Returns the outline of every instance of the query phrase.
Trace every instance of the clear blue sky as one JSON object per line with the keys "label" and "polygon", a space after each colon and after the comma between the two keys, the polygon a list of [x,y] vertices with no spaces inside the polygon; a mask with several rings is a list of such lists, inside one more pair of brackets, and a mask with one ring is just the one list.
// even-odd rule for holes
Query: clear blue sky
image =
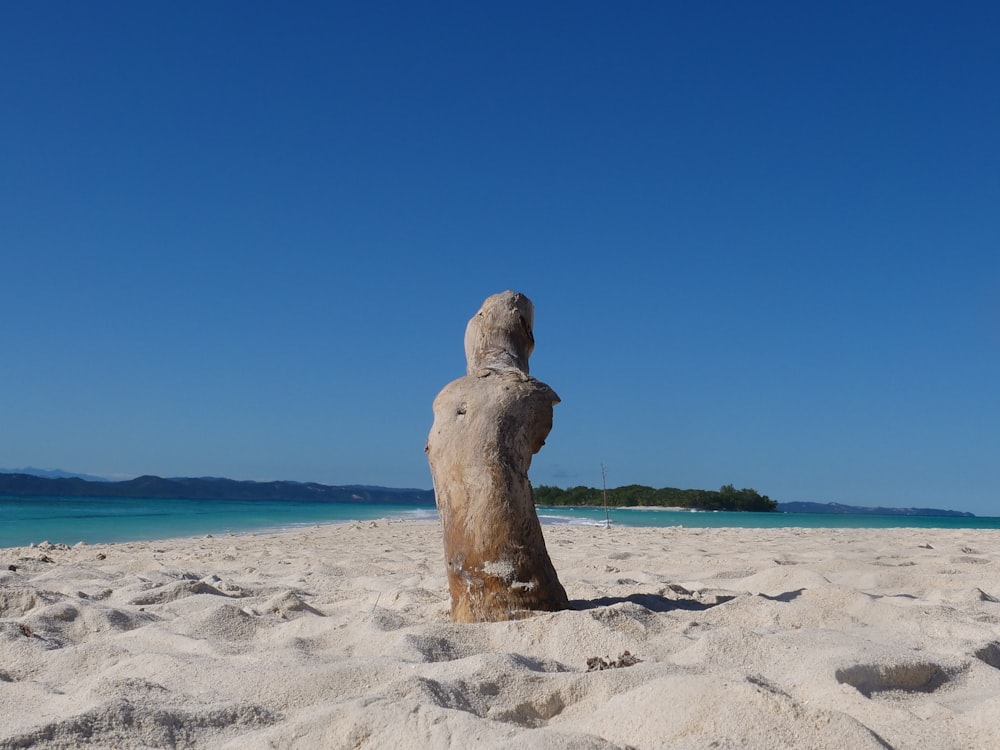
{"label": "clear blue sky", "polygon": [[0,14],[0,466],[58,468],[105,475],[217,476],[431,487],[423,449],[436,392],[464,372],[463,327],[485,296],[510,288],[535,301],[537,346],[531,372],[560,393],[553,432],[531,469],[534,484],[600,485],[602,461],[611,486],[753,487],[775,499],[953,508],[1000,516],[1000,3],[954,3],[467,3],[40,2],[5,4]]}

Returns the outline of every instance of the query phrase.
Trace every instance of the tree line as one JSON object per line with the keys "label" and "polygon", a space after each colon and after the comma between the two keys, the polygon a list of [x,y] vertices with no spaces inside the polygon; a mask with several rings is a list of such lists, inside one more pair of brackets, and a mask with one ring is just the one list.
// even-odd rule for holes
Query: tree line
{"label": "tree line", "polygon": [[[777,502],[751,488],[736,489],[733,484],[725,484],[718,490],[663,488],[657,489],[640,485],[629,485],[607,490],[607,507],[648,506],[664,506],[703,510],[747,511],[770,512],[777,510]],[[605,501],[603,489],[581,486],[564,489],[552,486],[541,485],[533,489],[536,505],[551,506],[591,506],[604,507]]]}

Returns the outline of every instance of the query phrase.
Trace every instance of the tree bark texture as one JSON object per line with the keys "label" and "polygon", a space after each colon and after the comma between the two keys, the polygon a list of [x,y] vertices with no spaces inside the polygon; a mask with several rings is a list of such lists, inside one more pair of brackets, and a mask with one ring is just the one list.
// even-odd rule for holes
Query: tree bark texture
{"label": "tree bark texture", "polygon": [[442,525],[453,621],[472,622],[516,619],[537,611],[551,611],[569,608],[567,597],[546,550],[527,473],[533,455],[539,451],[551,429],[553,406],[560,401],[553,389],[528,375],[528,359],[533,349],[533,306],[526,296],[510,291],[488,297],[466,328],[467,375],[447,385],[433,401],[434,421],[426,446]]}

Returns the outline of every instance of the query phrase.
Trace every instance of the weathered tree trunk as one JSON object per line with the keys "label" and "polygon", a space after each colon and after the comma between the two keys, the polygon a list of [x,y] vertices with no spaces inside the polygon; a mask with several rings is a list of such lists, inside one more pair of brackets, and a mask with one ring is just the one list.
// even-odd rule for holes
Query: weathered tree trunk
{"label": "weathered tree trunk", "polygon": [[464,622],[507,620],[526,616],[535,610],[549,611],[567,609],[570,605],[546,550],[527,473],[533,455],[541,449],[552,425],[552,411],[559,398],[552,389],[528,375],[528,359],[533,349],[533,305],[526,297],[510,291],[489,297],[468,325],[465,338],[468,374],[446,386],[434,400],[434,423],[426,445],[442,524],[453,621]]}

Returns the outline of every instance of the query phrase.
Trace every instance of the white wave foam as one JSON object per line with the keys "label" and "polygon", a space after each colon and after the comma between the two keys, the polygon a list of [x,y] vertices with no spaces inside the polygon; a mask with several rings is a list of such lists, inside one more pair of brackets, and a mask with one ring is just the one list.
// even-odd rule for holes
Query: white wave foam
{"label": "white wave foam", "polygon": [[597,526],[603,527],[607,525],[607,521],[579,517],[543,514],[539,514],[539,519],[542,524],[559,525]]}
{"label": "white wave foam", "polygon": [[437,510],[433,508],[423,508],[407,511],[401,517],[412,520],[439,520],[439,515]]}

